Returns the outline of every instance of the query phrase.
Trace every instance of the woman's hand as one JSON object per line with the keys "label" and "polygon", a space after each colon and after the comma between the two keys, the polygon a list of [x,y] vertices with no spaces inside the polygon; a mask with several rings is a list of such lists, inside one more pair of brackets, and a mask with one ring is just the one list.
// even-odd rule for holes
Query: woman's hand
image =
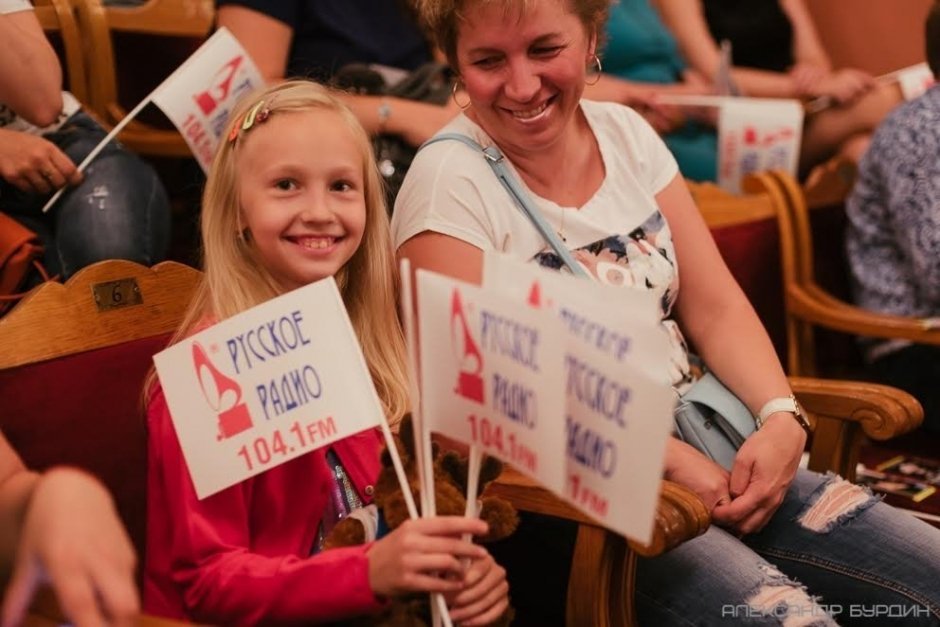
{"label": "woman's hand", "polygon": [[82,175],[71,160],[56,146],[44,138],[21,132],[0,129],[0,177],[24,192],[47,194],[68,184],[75,185],[82,181]]}
{"label": "woman's hand", "polygon": [[786,492],[796,473],[806,441],[806,434],[792,415],[786,412],[778,412],[769,416],[761,429],[750,436],[738,452],[732,469],[730,484],[731,502],[717,507],[713,513],[714,522],[730,528],[743,535],[758,531],[764,527],[782,502]]}
{"label": "woman's hand", "polygon": [[451,619],[463,626],[486,625],[496,620],[507,609],[509,602],[508,593],[509,589],[505,569],[497,564],[488,552],[485,557],[473,560],[463,575],[462,581],[463,589],[447,597]]}
{"label": "woman's hand", "polygon": [[102,625],[131,625],[140,607],[134,581],[135,557],[129,538],[120,523],[109,494],[88,475],[70,468],[47,471],[36,485],[25,517],[13,575],[4,597],[2,625],[19,624],[37,587],[45,581],[52,586],[63,611],[71,623],[79,627],[96,627]]}
{"label": "woman's hand", "polygon": [[465,589],[463,558],[479,560],[489,557],[486,549],[461,538],[462,534],[483,535],[488,531],[486,523],[477,519],[451,516],[438,517],[406,521],[388,535],[377,541],[368,552],[370,584],[374,593],[381,596],[391,596],[415,592],[456,592]]}
{"label": "woman's hand", "polygon": [[814,96],[827,96],[833,99],[838,105],[849,105],[876,86],[876,81],[872,76],[862,71],[848,68],[836,71],[821,79],[816,83]]}
{"label": "woman's hand", "polygon": [[670,438],[667,444],[665,478],[690,489],[698,495],[710,512],[731,501],[729,486],[729,474],[726,470],[693,447],[675,438]]}

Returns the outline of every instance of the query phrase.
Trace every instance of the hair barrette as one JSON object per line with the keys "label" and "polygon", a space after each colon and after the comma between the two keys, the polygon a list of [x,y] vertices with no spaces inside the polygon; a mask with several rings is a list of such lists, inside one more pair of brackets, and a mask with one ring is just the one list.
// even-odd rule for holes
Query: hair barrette
{"label": "hair barrette", "polygon": [[260,124],[263,123],[270,117],[271,111],[269,106],[265,106],[265,101],[261,100],[249,109],[232,127],[228,140],[232,142],[236,141],[241,131],[246,131],[253,127],[256,123]]}

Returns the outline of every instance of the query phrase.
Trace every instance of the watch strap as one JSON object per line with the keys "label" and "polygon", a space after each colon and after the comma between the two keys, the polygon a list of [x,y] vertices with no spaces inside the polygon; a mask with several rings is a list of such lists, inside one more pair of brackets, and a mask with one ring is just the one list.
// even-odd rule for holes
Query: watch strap
{"label": "watch strap", "polygon": [[770,400],[762,407],[755,418],[756,425],[759,430],[762,427],[765,421],[773,414],[777,412],[785,412],[793,414],[794,418],[807,433],[808,436],[813,432],[814,426],[797,401],[794,395],[786,397],[778,397]]}

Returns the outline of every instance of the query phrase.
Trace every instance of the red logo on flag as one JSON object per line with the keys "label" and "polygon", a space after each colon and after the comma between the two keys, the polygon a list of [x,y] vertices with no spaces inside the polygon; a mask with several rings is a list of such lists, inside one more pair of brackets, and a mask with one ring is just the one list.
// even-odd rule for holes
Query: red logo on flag
{"label": "red logo on flag", "polygon": [[[249,413],[246,404],[241,402],[241,389],[237,382],[223,374],[211,361],[203,348],[197,341],[193,343],[193,363],[203,394],[209,405],[218,415],[218,421],[219,431],[217,436],[218,440],[226,439],[251,428],[253,424]],[[226,409],[222,409],[224,398],[227,392],[233,392],[234,398]],[[211,386],[212,394],[207,389],[207,383]]]}
{"label": "red logo on flag", "polygon": [[451,334],[452,346],[460,361],[460,370],[454,392],[467,399],[484,404],[483,359],[482,354],[473,339],[464,313],[459,291],[454,289],[452,298],[451,317]]}
{"label": "red logo on flag", "polygon": [[193,96],[193,97],[199,107],[205,115],[211,114],[219,104],[227,99],[230,92],[235,75],[243,60],[242,55],[234,58],[223,66],[212,79],[210,88]]}

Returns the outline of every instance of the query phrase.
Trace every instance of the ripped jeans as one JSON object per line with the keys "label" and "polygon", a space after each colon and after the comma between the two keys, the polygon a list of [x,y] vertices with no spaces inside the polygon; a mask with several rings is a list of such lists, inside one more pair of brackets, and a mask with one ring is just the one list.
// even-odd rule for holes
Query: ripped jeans
{"label": "ripped jeans", "polygon": [[800,470],[778,511],[763,530],[742,540],[713,525],[705,534],[657,558],[639,560],[636,601],[640,625],[779,625],[798,627],[825,625],[940,625],[940,530],[881,502],[864,489],[838,478]]}
{"label": "ripped jeans", "polygon": [[[111,141],[89,165],[80,184],[67,190],[46,215],[40,211],[50,196],[24,192],[0,179],[0,210],[37,232],[46,247],[44,260],[47,270],[66,279],[82,267],[103,259],[126,259],[150,266],[164,259],[170,236],[170,214],[168,198],[162,184],[151,167],[118,143]],[[78,111],[58,130],[43,136],[66,154],[75,164],[79,164],[107,134],[88,114]]]}

